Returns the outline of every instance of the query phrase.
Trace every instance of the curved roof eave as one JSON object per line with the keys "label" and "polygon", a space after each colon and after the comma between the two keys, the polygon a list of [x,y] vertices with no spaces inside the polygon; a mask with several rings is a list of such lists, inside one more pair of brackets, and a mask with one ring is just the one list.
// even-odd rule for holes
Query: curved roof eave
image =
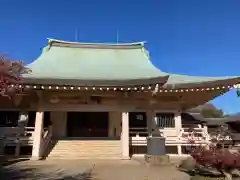
{"label": "curved roof eave", "polygon": [[175,74],[169,74],[169,78],[166,84],[164,84],[164,87],[167,88],[189,88],[193,87],[198,88],[205,87],[220,86],[233,85],[239,83],[240,83],[240,77],[238,76],[233,76],[217,77],[213,77],[195,76],[191,76]]}
{"label": "curved roof eave", "polygon": [[170,76],[160,76],[162,77],[149,78],[122,80],[107,80],[87,79],[55,79],[51,78],[46,79],[42,78],[24,78],[24,79],[23,83],[27,84],[44,85],[57,85],[76,86],[96,86],[117,87],[122,86],[120,87],[127,86],[146,86],[153,85],[157,84],[162,85],[166,83],[169,77]]}
{"label": "curved roof eave", "polygon": [[70,84],[70,80],[74,84],[83,84],[87,83],[94,84],[104,84],[108,83],[113,84],[152,84],[164,84],[163,87],[172,89],[179,88],[186,88],[219,86],[228,84],[231,85],[236,84],[240,82],[240,77],[211,77],[191,76],[175,74],[172,74],[160,71],[157,67],[152,64],[148,52],[144,47],[144,42],[129,43],[121,44],[88,43],[86,43],[64,41],[53,39],[49,39],[48,45],[44,48],[42,53],[39,58],[27,66],[32,70],[32,73],[23,76],[26,82],[45,83],[49,80],[49,82],[55,83],[57,82],[61,84]]}

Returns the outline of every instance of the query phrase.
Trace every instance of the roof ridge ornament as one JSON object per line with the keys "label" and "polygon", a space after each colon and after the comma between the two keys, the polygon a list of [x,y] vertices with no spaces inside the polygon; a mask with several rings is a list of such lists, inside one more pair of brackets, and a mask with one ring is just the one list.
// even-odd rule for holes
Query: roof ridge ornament
{"label": "roof ridge ornament", "polygon": [[110,46],[132,46],[136,45],[145,46],[143,45],[147,42],[145,41],[136,42],[128,43],[95,43],[79,42],[67,41],[59,40],[51,38],[47,38],[48,40],[48,44],[51,44],[55,42],[56,43],[70,44],[81,45],[101,45],[105,46],[103,45]]}

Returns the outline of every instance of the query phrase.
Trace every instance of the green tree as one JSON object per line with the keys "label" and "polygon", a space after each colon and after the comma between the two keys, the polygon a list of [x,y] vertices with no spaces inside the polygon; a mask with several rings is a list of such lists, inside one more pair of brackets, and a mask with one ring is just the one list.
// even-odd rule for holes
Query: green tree
{"label": "green tree", "polygon": [[224,114],[222,110],[218,109],[215,110],[211,109],[203,109],[201,113],[201,115],[205,118],[220,118],[224,116]]}

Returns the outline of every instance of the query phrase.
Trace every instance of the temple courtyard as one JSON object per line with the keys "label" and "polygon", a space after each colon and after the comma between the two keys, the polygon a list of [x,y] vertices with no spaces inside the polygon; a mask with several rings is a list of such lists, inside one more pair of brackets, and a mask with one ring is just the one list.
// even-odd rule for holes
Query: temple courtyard
{"label": "temple courtyard", "polygon": [[179,158],[171,158],[172,165],[167,166],[149,167],[145,164],[142,158],[135,158],[131,160],[122,161],[118,160],[57,160],[35,161],[24,161],[20,162],[10,165],[4,167],[0,175],[0,179],[8,180],[12,179],[25,180],[34,180],[38,179],[45,180],[64,180],[105,180],[167,180],[186,180],[190,179],[188,175],[184,173],[177,170],[176,166],[178,162],[180,162]]}

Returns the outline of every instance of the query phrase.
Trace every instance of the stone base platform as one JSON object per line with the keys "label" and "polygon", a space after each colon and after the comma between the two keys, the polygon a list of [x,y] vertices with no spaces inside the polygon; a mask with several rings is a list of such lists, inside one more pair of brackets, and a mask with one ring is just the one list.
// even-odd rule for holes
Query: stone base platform
{"label": "stone base platform", "polygon": [[144,158],[145,158],[145,162],[149,165],[155,166],[162,165],[170,165],[170,159],[168,155],[145,155]]}

